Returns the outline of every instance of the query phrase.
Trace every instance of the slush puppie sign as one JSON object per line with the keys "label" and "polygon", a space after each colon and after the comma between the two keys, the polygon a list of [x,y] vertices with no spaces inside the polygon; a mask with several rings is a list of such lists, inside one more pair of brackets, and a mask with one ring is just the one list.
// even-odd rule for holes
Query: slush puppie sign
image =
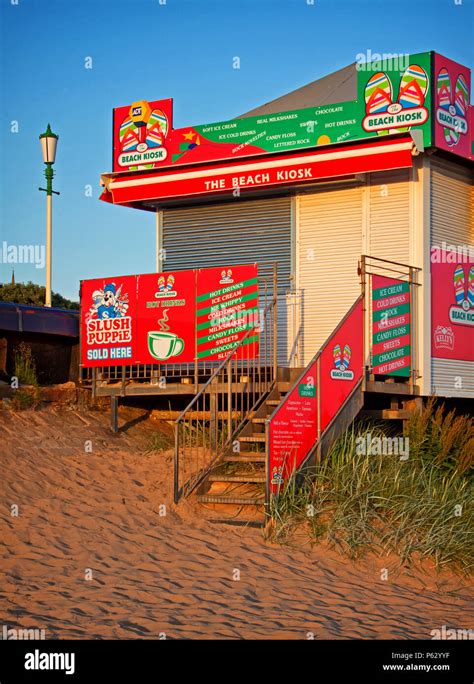
{"label": "slush puppie sign", "polygon": [[249,358],[258,354],[259,337],[257,327],[259,320],[258,293],[258,264],[242,265],[127,276],[81,281],[81,339],[83,367],[112,366],[142,364],[190,363],[199,360],[221,361],[246,336],[239,353]]}
{"label": "slush puppie sign", "polygon": [[402,66],[396,59],[385,67],[383,63],[369,63],[357,72],[357,100],[340,103],[173,129],[172,124],[173,99],[134,102],[130,105],[113,109],[113,172],[160,168],[293,151],[405,132],[415,129],[422,130],[425,148],[435,144],[456,154],[472,159],[472,134],[470,123],[473,109],[470,105],[470,70],[433,52],[408,55]]}

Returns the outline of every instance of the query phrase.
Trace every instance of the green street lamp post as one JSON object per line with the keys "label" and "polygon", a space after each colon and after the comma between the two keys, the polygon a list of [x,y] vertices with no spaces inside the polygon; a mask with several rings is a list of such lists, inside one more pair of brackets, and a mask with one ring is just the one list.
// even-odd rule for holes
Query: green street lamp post
{"label": "green street lamp post", "polygon": [[53,191],[52,187],[52,183],[54,175],[53,166],[55,159],[58,136],[52,132],[49,123],[45,132],[39,136],[42,149],[43,159],[46,166],[45,170],[46,188],[39,188],[40,191],[46,192],[46,198],[47,202],[46,207],[46,289],[45,306],[51,307],[52,279],[52,194],[60,195],[59,192]]}

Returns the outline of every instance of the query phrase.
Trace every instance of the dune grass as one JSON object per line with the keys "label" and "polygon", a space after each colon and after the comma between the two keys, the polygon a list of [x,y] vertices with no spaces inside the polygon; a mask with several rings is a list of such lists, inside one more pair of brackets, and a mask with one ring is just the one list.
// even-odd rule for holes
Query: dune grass
{"label": "dune grass", "polygon": [[283,491],[271,501],[272,524],[269,528],[272,541],[286,543],[297,528],[306,527],[311,539],[327,541],[352,557],[358,557],[368,550],[378,553],[396,552],[403,562],[412,558],[432,558],[438,567],[448,565],[466,573],[473,572],[473,490],[472,475],[474,460],[474,425],[472,417],[458,416],[430,400],[422,411],[412,416],[406,428],[404,437],[408,439],[408,455],[405,460],[398,454],[384,454],[360,453],[361,438],[387,437],[387,432],[380,426],[365,424],[350,429],[333,446],[327,457],[311,471],[292,477]]}
{"label": "dune grass", "polygon": [[14,350],[14,376],[16,376],[20,385],[28,385],[37,386],[38,384],[35,361],[32,352],[31,347],[23,342],[21,342]]}

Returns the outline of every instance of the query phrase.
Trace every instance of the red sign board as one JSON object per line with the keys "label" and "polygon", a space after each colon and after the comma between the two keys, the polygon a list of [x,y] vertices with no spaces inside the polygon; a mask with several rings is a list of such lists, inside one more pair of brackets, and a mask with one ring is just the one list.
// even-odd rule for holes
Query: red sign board
{"label": "red sign board", "polygon": [[435,133],[434,142],[437,147],[468,158],[472,155],[471,141],[472,137],[472,130],[470,132],[472,107],[470,105],[471,73],[469,69],[435,52],[434,61],[435,93],[434,98],[434,123]]}
{"label": "red sign board", "polygon": [[411,368],[410,315],[410,286],[408,282],[382,276],[374,275],[372,279],[372,365],[374,374],[409,377]]}
{"label": "red sign board", "polygon": [[187,270],[81,281],[81,333],[82,363],[83,367],[152,364],[185,363],[203,359],[221,361],[248,334],[239,352],[239,358],[254,358],[259,351],[258,330],[247,332],[257,326],[259,318],[258,297],[258,264]]}
{"label": "red sign board", "polygon": [[348,176],[360,173],[380,171],[396,168],[408,168],[412,166],[412,140],[408,138],[388,140],[378,148],[378,154],[374,154],[373,147],[367,144],[355,145],[348,150],[303,152],[296,156],[267,158],[257,161],[236,162],[231,165],[227,163],[218,167],[209,165],[184,171],[172,170],[157,174],[143,174],[138,178],[113,178],[102,198],[107,199],[108,192],[112,193],[113,203],[127,203],[160,198],[171,198],[196,195],[213,195],[217,193],[230,193],[275,186],[300,185],[340,176]]}
{"label": "red sign board", "polygon": [[270,424],[270,461],[269,474],[271,491],[275,494],[288,478],[293,470],[298,468],[317,440],[317,408],[316,361],[306,369],[304,375],[297,384],[285,398]]}
{"label": "red sign board", "polygon": [[137,276],[137,350],[135,363],[182,363],[195,361],[195,296],[196,274],[194,270],[141,275]]}
{"label": "red sign board", "polygon": [[[259,320],[258,297],[258,268],[256,263],[252,265],[238,265],[226,268],[215,268],[199,269],[197,276],[197,309],[196,313],[197,347],[197,360],[207,359],[220,361],[225,358],[246,334],[249,329],[255,327]],[[251,358],[258,354],[258,332],[246,336],[240,355],[245,356],[247,351],[244,347],[251,345]]]}
{"label": "red sign board", "polygon": [[363,368],[363,313],[361,298],[325,344],[319,355],[308,367],[271,418],[270,425],[270,455],[269,465],[270,491],[276,494],[292,472],[300,466],[315,445],[318,438],[318,428],[323,432],[334,418],[361,379]]}
{"label": "red sign board", "polygon": [[124,107],[115,108],[113,112],[113,172],[160,167],[167,158],[168,152],[166,143],[172,128],[172,99],[166,99],[152,102],[140,101]]}
{"label": "red sign board", "polygon": [[439,250],[436,254],[432,253],[431,278],[432,357],[437,358],[474,361],[474,257],[467,255],[458,255],[445,250]]}
{"label": "red sign board", "polygon": [[137,346],[136,283],[136,276],[124,276],[118,277],[83,281],[81,285],[81,330],[82,366],[87,367],[127,365],[135,358]]}
{"label": "red sign board", "polygon": [[321,358],[321,389],[321,431],[325,430],[362,377],[363,365],[363,307],[362,300],[359,300],[350,313],[331,336],[322,349]]}

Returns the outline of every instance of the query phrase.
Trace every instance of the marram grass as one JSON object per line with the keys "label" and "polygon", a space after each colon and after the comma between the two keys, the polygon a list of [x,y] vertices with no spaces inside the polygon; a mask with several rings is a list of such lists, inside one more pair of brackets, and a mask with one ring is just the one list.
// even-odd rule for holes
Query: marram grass
{"label": "marram grass", "polygon": [[474,423],[471,417],[457,416],[430,400],[422,411],[412,416],[406,428],[404,437],[408,438],[408,455],[405,460],[398,454],[360,453],[361,437],[367,444],[367,434],[372,440],[388,436],[381,427],[366,424],[350,429],[334,444],[329,454],[315,469],[292,477],[285,488],[271,502],[272,524],[266,528],[272,540],[281,543],[289,541],[294,531],[304,525],[313,541],[327,541],[353,558],[369,550],[379,553],[395,552],[403,562],[413,557],[433,559],[438,567],[449,565],[459,571],[469,574],[473,568],[473,532],[474,528],[472,471],[474,462]]}

